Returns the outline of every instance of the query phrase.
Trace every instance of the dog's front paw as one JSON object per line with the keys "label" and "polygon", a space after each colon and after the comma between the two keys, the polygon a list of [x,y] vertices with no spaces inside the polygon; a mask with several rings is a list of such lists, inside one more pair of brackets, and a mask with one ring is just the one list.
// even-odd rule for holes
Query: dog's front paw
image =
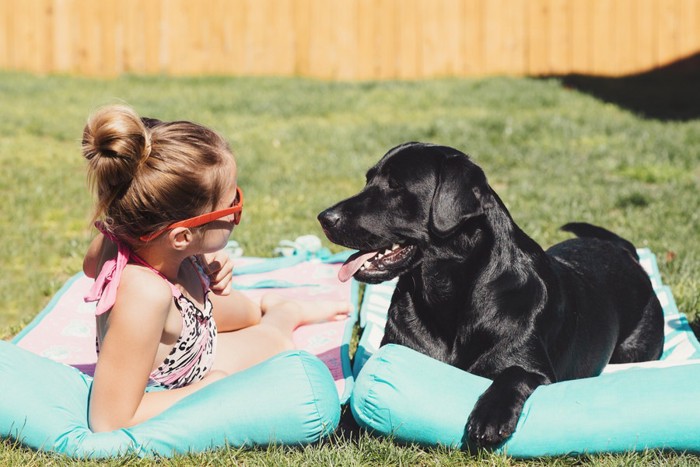
{"label": "dog's front paw", "polygon": [[503,442],[515,432],[516,426],[526,400],[539,385],[549,383],[550,379],[542,373],[528,371],[518,366],[510,366],[495,377],[493,382],[477,401],[468,420],[466,431],[470,440],[478,446],[483,447],[493,447]]}
{"label": "dog's front paw", "polygon": [[496,398],[482,397],[477,403],[469,417],[466,428],[470,440],[479,447],[494,447],[502,443],[514,433],[519,416],[519,411],[510,407],[501,400],[494,400]]}

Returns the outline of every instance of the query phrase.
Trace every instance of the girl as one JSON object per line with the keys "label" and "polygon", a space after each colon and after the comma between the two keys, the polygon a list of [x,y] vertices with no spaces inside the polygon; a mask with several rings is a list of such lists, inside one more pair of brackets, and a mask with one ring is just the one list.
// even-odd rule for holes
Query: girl
{"label": "girl", "polygon": [[[110,106],[93,113],[84,129],[82,151],[88,162],[88,176],[97,198],[95,218],[100,232],[90,246],[83,265],[86,274],[97,279],[86,301],[96,301],[98,357],[90,399],[89,422],[93,431],[107,431],[135,425],[157,414],[185,396],[229,374],[251,366],[293,346],[291,338],[294,328],[307,323],[345,318],[350,311],[350,303],[324,302],[305,303],[266,296],[257,305],[236,291],[228,293],[232,265],[221,252],[243,212],[243,192],[237,184],[237,167],[228,145],[217,133],[191,122],[164,122],[140,117],[127,106]],[[209,279],[203,268],[218,263],[212,274],[215,294],[209,294]],[[159,384],[170,390],[144,393],[148,384]]]}

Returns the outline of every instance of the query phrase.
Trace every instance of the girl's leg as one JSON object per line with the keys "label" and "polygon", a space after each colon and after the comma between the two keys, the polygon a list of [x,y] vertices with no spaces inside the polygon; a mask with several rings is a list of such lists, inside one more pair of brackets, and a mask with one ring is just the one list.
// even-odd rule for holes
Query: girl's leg
{"label": "girl's leg", "polygon": [[285,299],[269,293],[263,297],[261,301],[262,316],[261,323],[277,327],[291,338],[292,332],[298,327],[303,325],[341,319],[345,319],[352,310],[351,303],[342,301],[302,301]]}
{"label": "girl's leg", "polygon": [[246,369],[282,352],[295,349],[292,338],[273,326],[268,326],[263,323],[236,331],[221,333],[217,336],[217,346],[215,359],[212,370],[220,370],[230,374]]}
{"label": "girl's leg", "polygon": [[301,325],[338,319],[345,319],[351,311],[351,305],[347,302],[333,302],[329,301],[303,302],[279,298],[270,295],[264,297],[261,304],[264,313],[259,324],[231,332],[220,333],[217,338],[217,349],[213,370],[220,370],[230,374],[250,367],[284,351],[294,349],[292,334],[295,329]]}

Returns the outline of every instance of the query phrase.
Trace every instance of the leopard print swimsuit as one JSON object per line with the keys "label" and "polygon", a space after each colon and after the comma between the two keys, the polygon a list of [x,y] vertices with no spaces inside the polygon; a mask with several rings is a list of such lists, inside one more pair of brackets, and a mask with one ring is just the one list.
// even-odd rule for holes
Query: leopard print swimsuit
{"label": "leopard print swimsuit", "polygon": [[160,365],[150,375],[151,384],[158,384],[166,388],[176,388],[185,386],[202,379],[211,368],[214,360],[217,331],[216,325],[212,317],[212,304],[208,297],[208,284],[205,280],[206,276],[196,261],[192,256],[191,261],[198,271],[205,293],[205,307],[202,311],[190,300],[171,284],[176,307],[182,316],[182,330],[170,353]]}
{"label": "leopard print swimsuit", "polygon": [[[106,261],[92,288],[85,298],[85,302],[97,302],[96,316],[112,309],[116,299],[116,290],[124,267],[131,262],[139,264],[150,269],[167,281],[171,289],[175,305],[182,317],[182,329],[180,335],[169,354],[164,360],[149,376],[149,385],[159,385],[168,389],[183,387],[204,378],[211,368],[215,357],[217,330],[212,314],[212,303],[208,297],[209,287],[208,278],[195,258],[191,257],[191,264],[197,271],[203,287],[205,308],[201,310],[165,277],[132,252],[129,247],[106,232],[102,232],[118,246],[117,258]],[[99,339],[96,347],[99,354]]]}

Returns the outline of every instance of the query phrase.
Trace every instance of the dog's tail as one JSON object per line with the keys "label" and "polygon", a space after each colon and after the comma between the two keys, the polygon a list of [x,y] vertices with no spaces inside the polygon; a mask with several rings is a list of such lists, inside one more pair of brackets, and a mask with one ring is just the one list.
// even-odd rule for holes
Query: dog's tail
{"label": "dog's tail", "polygon": [[573,233],[574,234],[579,237],[588,238],[595,238],[612,242],[617,244],[632,254],[634,258],[639,259],[636,250],[633,244],[629,241],[606,229],[591,224],[580,222],[571,222],[573,223],[568,223],[561,227],[561,230]]}

